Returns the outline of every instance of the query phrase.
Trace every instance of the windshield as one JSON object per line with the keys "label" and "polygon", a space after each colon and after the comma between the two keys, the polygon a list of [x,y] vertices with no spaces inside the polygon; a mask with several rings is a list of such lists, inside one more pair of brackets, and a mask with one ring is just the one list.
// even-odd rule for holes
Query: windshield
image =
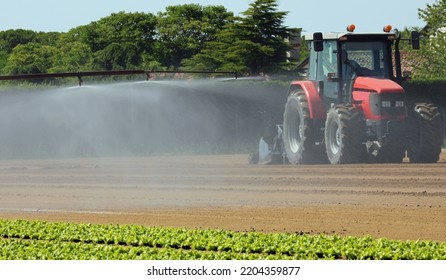
{"label": "windshield", "polygon": [[342,44],[342,68],[343,78],[350,79],[356,76],[362,76],[388,78],[389,76],[389,70],[387,58],[387,50],[385,42],[373,41],[375,42],[346,42]]}

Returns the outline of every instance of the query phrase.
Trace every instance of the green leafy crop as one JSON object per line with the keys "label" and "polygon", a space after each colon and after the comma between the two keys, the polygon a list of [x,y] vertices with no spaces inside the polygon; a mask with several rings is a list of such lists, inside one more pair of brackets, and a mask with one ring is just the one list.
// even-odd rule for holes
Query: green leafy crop
{"label": "green leafy crop", "polygon": [[346,237],[322,235],[307,235],[283,233],[235,232],[222,230],[200,229],[191,230],[178,228],[148,227],[129,225],[101,225],[58,223],[52,223],[40,221],[6,220],[0,220],[0,259],[51,259],[62,260],[73,259],[80,260],[91,259],[110,260],[115,259],[122,260],[145,259],[191,260],[204,259],[214,260],[235,259],[340,259],[364,260],[399,259],[446,259],[446,243],[442,243],[430,241],[395,241],[384,239],[374,239],[370,237]]}

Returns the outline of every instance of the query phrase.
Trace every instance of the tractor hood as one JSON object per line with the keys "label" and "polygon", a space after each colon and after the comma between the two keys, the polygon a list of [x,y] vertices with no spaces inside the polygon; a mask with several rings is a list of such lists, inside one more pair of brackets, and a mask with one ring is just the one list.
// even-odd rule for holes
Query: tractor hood
{"label": "tractor hood", "polygon": [[378,78],[366,77],[356,77],[354,84],[354,91],[370,92],[374,92],[379,94],[388,92],[397,93],[404,93],[404,89],[400,85],[393,81],[389,79]]}
{"label": "tractor hood", "polygon": [[373,120],[403,120],[406,115],[404,89],[398,84],[389,79],[364,77],[359,77],[354,81],[354,85],[352,94],[353,102],[358,109],[363,112],[366,119]]}

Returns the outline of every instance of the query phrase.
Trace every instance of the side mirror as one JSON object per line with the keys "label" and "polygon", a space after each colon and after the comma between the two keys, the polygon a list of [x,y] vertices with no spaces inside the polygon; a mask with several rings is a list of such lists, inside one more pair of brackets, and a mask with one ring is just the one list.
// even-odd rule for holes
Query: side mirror
{"label": "side mirror", "polygon": [[317,32],[313,34],[313,43],[314,51],[319,52],[323,51],[324,46],[323,45],[323,36],[321,32]]}
{"label": "side mirror", "polygon": [[411,33],[411,37],[412,47],[414,49],[418,49],[416,50],[420,49],[420,36],[418,31],[412,31]]}

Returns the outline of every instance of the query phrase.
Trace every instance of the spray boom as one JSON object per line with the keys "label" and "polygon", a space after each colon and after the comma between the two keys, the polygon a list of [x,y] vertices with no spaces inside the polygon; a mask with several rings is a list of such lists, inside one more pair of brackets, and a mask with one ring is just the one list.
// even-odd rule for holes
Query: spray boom
{"label": "spray boom", "polygon": [[0,81],[13,80],[28,80],[39,79],[56,78],[60,78],[77,77],[79,82],[79,86],[82,86],[83,81],[82,78],[88,76],[107,76],[130,75],[146,75],[148,81],[152,75],[160,73],[177,74],[220,74],[233,75],[236,80],[238,77],[238,72],[222,71],[188,71],[166,70],[111,70],[109,71],[98,71],[76,72],[47,73],[26,74],[14,75],[10,75],[0,76]]}

